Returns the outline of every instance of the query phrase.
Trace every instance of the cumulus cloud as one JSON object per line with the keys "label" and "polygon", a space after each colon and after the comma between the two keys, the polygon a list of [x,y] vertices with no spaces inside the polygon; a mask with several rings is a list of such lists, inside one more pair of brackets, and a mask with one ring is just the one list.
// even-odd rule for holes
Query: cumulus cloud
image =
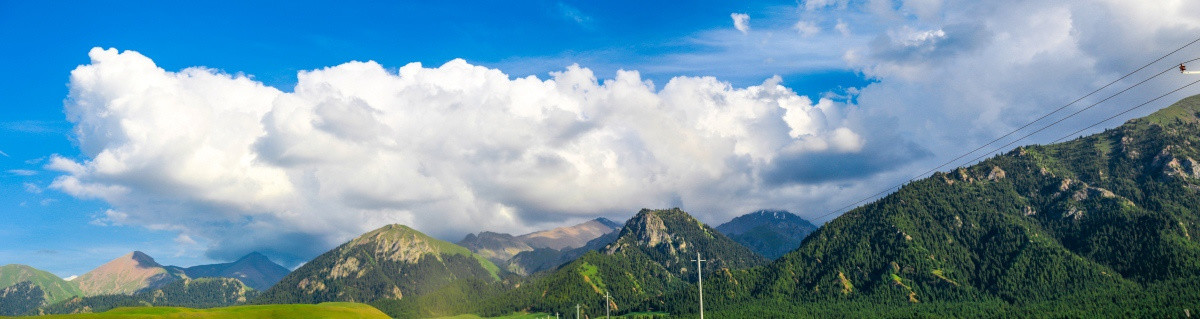
{"label": "cumulus cloud", "polygon": [[[804,216],[818,216],[899,183],[1015,129],[1196,38],[1200,31],[1200,1],[1165,1],[939,1],[935,0],[871,1],[816,0],[803,2],[794,8],[779,8],[756,17],[756,32],[744,34],[726,28],[704,31],[688,38],[702,49],[668,56],[646,70],[716,74],[725,79],[752,81],[778,74],[791,80],[823,72],[853,70],[871,83],[825,95],[846,103],[842,108],[855,110],[856,134],[865,140],[859,152],[839,155],[835,150],[792,156],[780,155],[762,176],[767,184],[778,181],[783,185],[800,181],[801,188],[779,186],[779,207],[796,207]],[[1183,84],[1178,76],[1165,76],[1015,145],[1049,142],[1129,106],[1138,104]],[[1200,55],[1200,45],[1194,45],[1150,68],[1160,70]],[[1190,88],[1118,120],[1141,116],[1200,89]],[[795,26],[802,23],[832,27],[832,32],[804,35]],[[1117,91],[1111,90],[1076,105],[1072,111]],[[1115,86],[1118,90],[1147,76],[1143,73]],[[952,163],[950,167],[969,164],[971,157]],[[1113,122],[1098,126],[1096,130],[1120,124]]]}
{"label": "cumulus cloud", "polygon": [[415,62],[391,71],[374,62],[353,62],[300,73],[295,88],[287,93],[247,78],[201,67],[166,72],[138,52],[96,49],[88,53],[93,61],[72,71],[66,110],[84,156],[79,159],[52,156],[45,168],[62,173],[50,187],[80,198],[99,198],[114,206],[93,220],[98,225],[133,225],[176,231],[181,244],[206,243],[209,257],[228,260],[256,249],[292,262],[307,259],[341,241],[387,223],[402,223],[447,239],[486,226],[495,230],[519,232],[544,224],[598,215],[624,216],[642,207],[686,206],[703,211],[739,211],[782,196],[776,188],[803,183],[807,175],[767,179],[762,173],[792,170],[796,160],[819,154],[852,157],[875,145],[856,123],[853,108],[827,99],[813,101],[782,86],[778,77],[741,89],[712,77],[676,77],[659,89],[634,71],[619,71],[613,79],[598,79],[589,69],[571,65],[546,79],[509,77],[501,71],[454,60],[432,69]]}
{"label": "cumulus cloud", "polygon": [[[982,2],[944,6],[936,1],[911,5],[918,12],[941,12],[933,16],[887,24],[881,28],[878,37],[865,48],[847,48],[846,61],[878,81],[862,89],[858,99],[858,107],[891,114],[915,140],[939,152],[938,160],[946,160],[990,140],[1082,95],[1104,83],[1192,40],[1200,29],[1200,8],[1195,2],[1181,1],[1145,2],[1089,2],[1069,1],[1050,4],[1038,1]],[[1155,81],[1060,126],[1072,128],[1082,127],[1124,105],[1137,104],[1178,85],[1174,80]],[[1051,141],[1060,137],[1064,132],[1052,130],[1019,144]],[[1200,54],[1200,48],[1192,47],[1171,59],[1183,59]],[[1169,67],[1171,60],[1153,68]]]}
{"label": "cumulus cloud", "polygon": [[731,17],[733,21],[735,29],[736,29],[744,34],[749,32],[750,27],[749,22],[750,18],[748,14],[740,13],[731,13]]}

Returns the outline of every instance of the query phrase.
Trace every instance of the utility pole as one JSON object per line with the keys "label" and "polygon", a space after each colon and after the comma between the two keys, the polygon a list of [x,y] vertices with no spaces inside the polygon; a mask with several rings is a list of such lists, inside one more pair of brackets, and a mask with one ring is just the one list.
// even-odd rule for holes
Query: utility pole
{"label": "utility pole", "polygon": [[577,314],[576,319],[579,319],[580,317],[580,306],[578,303],[576,306]]}
{"label": "utility pole", "polygon": [[607,291],[605,296],[606,298],[606,318],[609,318],[610,316],[610,296],[608,292]]}
{"label": "utility pole", "polygon": [[697,261],[697,270],[699,289],[699,295],[700,315],[700,319],[704,319],[703,297],[702,274],[702,267],[701,263],[707,260],[702,259],[700,254],[701,253],[697,252],[697,259],[692,261]]}

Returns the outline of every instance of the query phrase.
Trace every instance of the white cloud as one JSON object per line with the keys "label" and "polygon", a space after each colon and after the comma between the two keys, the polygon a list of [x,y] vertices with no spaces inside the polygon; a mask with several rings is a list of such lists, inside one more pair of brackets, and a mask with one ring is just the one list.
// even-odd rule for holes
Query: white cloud
{"label": "white cloud", "polygon": [[21,169],[13,169],[11,170],[7,170],[6,172],[13,175],[22,176],[32,176],[37,174],[37,171]]}
{"label": "white cloud", "polygon": [[802,20],[795,23],[792,27],[802,36],[807,37],[815,35],[820,32],[820,28],[812,22]]}
{"label": "white cloud", "polygon": [[[846,89],[850,96],[832,98],[850,103],[840,107],[854,110],[855,134],[864,141],[858,154],[877,154],[872,158],[803,156],[775,162],[793,169],[764,175],[768,181],[780,176],[806,180],[801,186],[775,188],[784,207],[803,207],[802,215],[816,216],[908,179],[1010,131],[1196,38],[1200,31],[1200,1],[977,1],[965,2],[920,0],[902,1],[878,0],[860,1],[804,1],[799,8],[779,8],[756,16],[756,32],[744,34],[725,28],[702,31],[685,39],[701,50],[669,55],[642,69],[657,73],[711,74],[745,83],[778,74],[792,82],[809,74],[853,70],[873,82],[863,87]],[[1064,129],[1051,129],[1015,145],[1049,142],[1115,112],[1119,108],[1135,105],[1183,84],[1178,77],[1163,77],[1059,125]],[[1195,45],[1151,68],[1163,68],[1200,55],[1200,45]],[[819,26],[833,25],[833,31],[806,36],[795,29],[797,19]],[[1119,120],[1143,115],[1188,94],[1200,93],[1200,89],[1191,88]],[[824,150],[826,156],[839,150],[817,142],[789,144],[788,150]],[[837,166],[812,166],[821,160],[856,164],[856,168],[868,168],[872,174],[854,175],[860,170]],[[838,180],[836,187],[819,183],[827,178]],[[1114,87],[1122,88],[1142,78],[1135,77]],[[1104,96],[1100,96],[1075,106],[1075,110]],[[849,133],[840,145],[852,145]],[[884,148],[879,144],[892,144],[898,147]],[[1113,127],[1117,121],[1096,128]]]}
{"label": "white cloud", "polygon": [[850,36],[851,32],[849,28],[849,25],[841,19],[837,19],[837,21],[835,25],[835,30],[840,34],[843,36]]}
{"label": "white cloud", "polygon": [[0,155],[4,156],[5,157],[11,157],[8,154],[2,151],[0,151]]}
{"label": "white cloud", "polygon": [[454,60],[434,69],[413,63],[391,72],[375,62],[356,62],[300,73],[293,93],[283,92],[241,76],[232,76],[201,67],[168,73],[137,52],[92,49],[92,63],[73,70],[66,109],[86,158],[77,161],[54,155],[45,168],[63,172],[50,186],[79,198],[100,198],[115,207],[93,221],[100,225],[125,224],[180,231],[181,245],[202,240],[210,245],[209,255],[217,259],[233,258],[253,250],[295,253],[293,260],[305,259],[347,238],[388,223],[402,223],[445,238],[486,227],[503,231],[527,231],[534,225],[605,214],[626,215],[642,207],[684,206],[711,211],[742,211],[780,195],[757,174],[780,169],[777,161],[818,154],[853,154],[870,145],[843,104],[799,96],[772,78],[758,85],[739,89],[711,77],[676,77],[659,89],[634,71],[621,71],[612,79],[598,80],[589,69],[571,66],[545,80],[531,77],[513,79],[499,71]]}
{"label": "white cloud", "polygon": [[745,34],[750,30],[749,22],[750,18],[747,14],[741,13],[731,13],[731,17],[733,21],[735,29]]}
{"label": "white cloud", "polygon": [[582,13],[579,9],[564,3],[560,2],[556,4],[560,14],[565,18],[576,23],[577,24],[586,28],[591,28],[592,18],[589,16]]}
{"label": "white cloud", "polygon": [[24,183],[23,185],[27,192],[34,194],[39,194],[43,191],[40,187],[35,184],[31,183]]}

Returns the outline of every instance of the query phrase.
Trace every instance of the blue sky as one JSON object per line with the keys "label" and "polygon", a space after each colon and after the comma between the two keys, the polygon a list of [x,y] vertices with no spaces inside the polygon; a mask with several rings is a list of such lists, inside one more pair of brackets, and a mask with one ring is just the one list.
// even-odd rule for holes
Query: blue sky
{"label": "blue sky", "polygon": [[[1036,117],[1048,101],[1066,101],[1185,42],[1199,29],[1193,4],[1064,3],[1060,4],[938,1],[704,1],[685,3],[645,1],[587,2],[559,1],[475,2],[345,2],[334,5],[305,1],[172,3],[159,1],[101,2],[0,1],[0,75],[0,190],[0,215],[10,222],[0,228],[0,263],[27,263],[63,276],[76,275],[129,251],[143,250],[165,264],[189,265],[226,260],[259,249],[291,266],[363,230],[400,221],[449,240],[486,228],[517,233],[602,216],[624,218],[643,206],[679,205],[714,224],[759,208],[784,208],[812,217],[877,191],[874,186],[899,181]],[[70,77],[79,65],[106,65],[129,57],[88,57],[93,47],[135,51],[168,73],[201,66],[211,74],[240,75],[288,94],[298,84],[298,72],[326,69],[330,80],[352,71],[348,61],[373,61],[392,74],[414,61],[436,76],[460,76],[433,69],[455,59],[518,79],[528,76],[565,83],[573,63],[592,72],[598,85],[621,78],[617,70],[637,70],[637,79],[655,84],[647,93],[667,102],[664,113],[640,113],[636,99],[576,115],[584,137],[547,136],[546,142],[512,146],[539,164],[497,161],[482,173],[502,175],[540,166],[551,172],[561,162],[576,166],[569,174],[479,181],[454,164],[429,175],[439,193],[407,193],[409,185],[369,185],[399,189],[397,198],[339,202],[281,201],[278,205],[246,208],[238,198],[192,197],[154,190],[204,193],[189,181],[136,174],[101,175],[64,170],[54,157],[99,170],[89,149],[125,152],[140,145],[92,137],[81,140],[73,130],[80,120],[101,132],[114,132],[85,107],[75,123],[64,113],[79,104],[67,100],[72,89],[101,98],[110,92]],[[712,138],[700,144],[731,145],[678,150],[699,168],[682,170],[683,163],[641,154],[653,154],[654,136]],[[423,164],[464,160],[418,147],[363,161],[365,169],[403,168],[407,158],[420,158]],[[597,114],[633,119],[650,116],[676,120],[694,135],[676,135],[594,120]],[[609,198],[586,209],[555,201],[553,182],[613,186],[564,188]],[[714,101],[742,107],[757,112],[735,124],[718,121],[740,113],[713,113],[714,117],[674,117]],[[294,189],[305,189],[304,172],[345,170],[339,166],[296,166],[274,161],[266,169],[285,172]],[[611,154],[626,171],[585,179],[586,160],[596,154]],[[54,184],[63,175],[95,187],[123,187],[141,195],[101,195]],[[306,224],[287,216],[364,220],[329,229]],[[405,106],[380,104],[363,97],[380,115],[413,116]],[[122,157],[126,166],[169,157],[161,150]],[[455,226],[437,225],[425,216],[436,210],[464,211],[452,217]],[[455,142],[461,138],[427,128],[402,134]],[[236,244],[236,234],[262,229],[261,245]],[[487,148],[506,141],[481,138],[463,149],[506,151]],[[1166,80],[1128,98],[1132,101],[1174,84]],[[556,128],[555,123],[539,122],[519,137]],[[653,188],[660,184],[677,186],[632,193],[618,190],[625,185]],[[621,184],[648,173],[661,179],[649,184]],[[748,15],[748,29],[739,30],[731,17],[735,13]],[[325,190],[348,182],[316,176]],[[182,86],[176,94],[222,94]],[[355,84],[327,80],[349,96]],[[349,185],[339,198],[354,195],[361,187]],[[206,213],[227,216],[218,220],[196,218]],[[295,238],[316,248],[296,249]],[[790,106],[759,106],[765,99]],[[713,99],[687,100],[708,93]],[[1076,123],[1106,115],[1099,112]],[[123,118],[136,123],[136,113]]]}

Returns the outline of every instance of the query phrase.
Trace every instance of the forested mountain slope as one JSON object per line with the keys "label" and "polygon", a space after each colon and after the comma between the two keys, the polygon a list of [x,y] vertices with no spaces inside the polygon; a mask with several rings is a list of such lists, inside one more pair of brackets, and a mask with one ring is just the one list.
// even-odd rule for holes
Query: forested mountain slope
{"label": "forested mountain slope", "polygon": [[[1159,295],[1197,289],[1200,272],[1200,208],[1200,97],[1190,97],[1148,116],[1098,134],[1059,144],[1022,147],[979,163],[913,182],[887,197],[844,214],[810,235],[799,248],[767,267],[729,278],[741,284],[720,283],[727,294],[772,298],[811,300],[870,298],[911,302],[997,300],[1018,305],[1077,298],[1112,301],[1116,296]],[[1196,303],[1195,297],[1156,302]]]}
{"label": "forested mountain slope", "polygon": [[255,302],[262,303],[315,303],[333,301],[367,302],[383,299],[399,299],[412,297],[435,291],[452,283],[473,279],[491,282],[499,279],[499,268],[485,258],[457,245],[430,237],[404,225],[389,225],[367,233],[317,257],[286,276],[277,284],[262,294]]}

